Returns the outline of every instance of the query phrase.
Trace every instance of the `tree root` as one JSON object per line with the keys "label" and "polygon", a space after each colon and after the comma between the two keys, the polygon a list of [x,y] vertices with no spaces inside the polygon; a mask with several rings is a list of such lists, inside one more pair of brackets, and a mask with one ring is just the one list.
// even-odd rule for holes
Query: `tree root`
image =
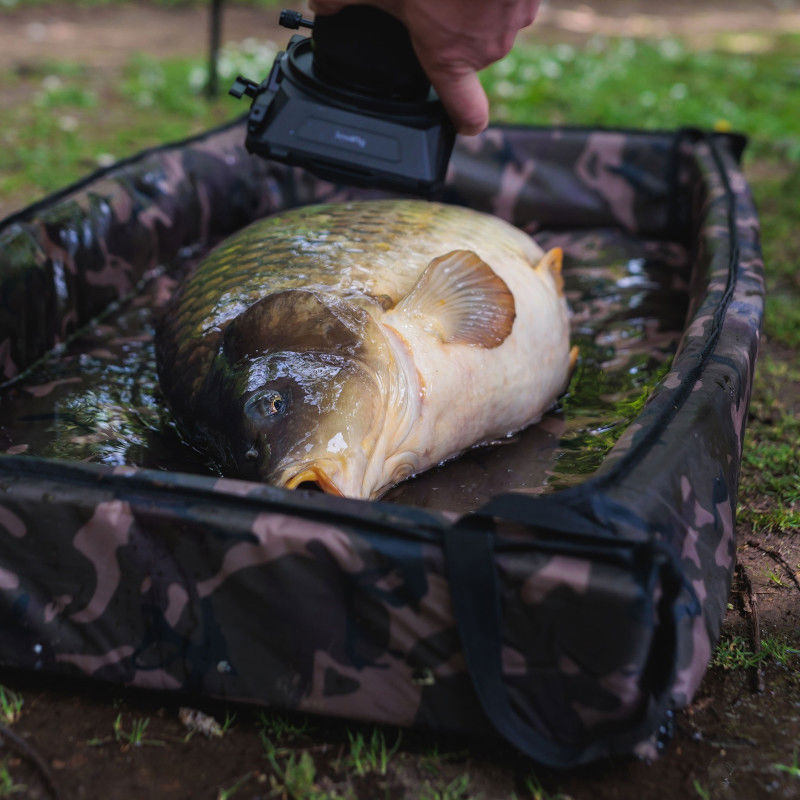
{"label": "tree root", "polygon": [[21,737],[11,730],[8,726],[0,724],[0,738],[6,746],[33,765],[40,774],[47,788],[56,800],[63,800],[50,770],[42,757],[35,748]]}
{"label": "tree root", "polygon": [[[740,613],[749,620],[752,651],[757,654],[761,649],[760,620],[757,600],[752,588],[752,584],[745,568],[741,563],[737,563],[735,570],[735,588],[738,598],[738,605]],[[752,668],[751,677],[752,691],[762,694],[765,690],[765,684],[762,664],[760,660]],[[746,597],[748,609],[744,606]]]}
{"label": "tree root", "polygon": [[800,591],[800,581],[785,559],[778,551],[765,547],[755,540],[747,539],[747,545],[756,549],[773,559],[777,563],[781,565],[794,583],[796,588]]}

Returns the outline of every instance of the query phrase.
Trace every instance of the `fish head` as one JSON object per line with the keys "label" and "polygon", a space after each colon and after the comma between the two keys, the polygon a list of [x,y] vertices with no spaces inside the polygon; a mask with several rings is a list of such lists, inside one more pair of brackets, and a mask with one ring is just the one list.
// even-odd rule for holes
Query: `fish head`
{"label": "fish head", "polygon": [[240,475],[293,489],[309,482],[330,493],[354,497],[368,496],[364,489],[365,473],[382,429],[386,410],[387,369],[391,366],[384,337],[368,312],[356,305],[303,290],[285,290],[258,301],[228,325],[215,365],[217,432],[224,440],[221,447]]}

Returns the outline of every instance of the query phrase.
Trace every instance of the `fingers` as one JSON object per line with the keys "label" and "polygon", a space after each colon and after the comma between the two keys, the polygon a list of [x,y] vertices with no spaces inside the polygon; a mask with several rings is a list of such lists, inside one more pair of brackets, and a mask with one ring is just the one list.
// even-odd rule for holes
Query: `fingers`
{"label": "fingers", "polygon": [[428,70],[423,63],[433,85],[458,132],[465,135],[476,135],[487,127],[489,120],[489,102],[475,71],[465,66],[462,71],[454,69],[445,71]]}
{"label": "fingers", "polygon": [[374,6],[397,16],[397,9],[400,4],[400,0],[309,0],[308,4],[310,9],[314,14],[325,15],[332,15],[348,5],[366,4]]}
{"label": "fingers", "polygon": [[314,14],[325,15],[332,15],[348,4],[348,3],[343,0],[309,0],[309,8]]}
{"label": "fingers", "polygon": [[517,31],[533,22],[540,0],[413,0],[309,0],[309,6],[315,14],[330,15],[353,3],[367,2],[397,16],[407,27],[421,65],[426,72],[459,133],[473,135],[485,130],[489,121],[489,103],[475,71],[501,58],[511,49]]}

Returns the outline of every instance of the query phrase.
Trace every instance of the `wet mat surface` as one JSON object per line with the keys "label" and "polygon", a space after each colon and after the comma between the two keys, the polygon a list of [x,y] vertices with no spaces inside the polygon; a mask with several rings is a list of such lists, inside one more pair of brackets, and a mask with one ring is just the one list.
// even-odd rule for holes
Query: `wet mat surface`
{"label": "wet mat surface", "polygon": [[[545,249],[560,245],[565,251],[565,284],[572,311],[572,340],[580,349],[580,360],[566,395],[541,423],[495,445],[475,448],[461,457],[392,488],[384,499],[417,506],[464,511],[477,507],[499,492],[514,488],[543,493],[581,482],[596,469],[667,370],[684,325],[688,299],[685,250],[672,243],[648,242],[613,229],[575,232],[539,232],[535,238]],[[133,299],[84,329],[61,352],[52,354],[0,394],[0,452],[175,471],[208,473],[204,460],[179,441],[157,384],[153,343],[154,324],[178,283],[162,274],[153,276]]]}

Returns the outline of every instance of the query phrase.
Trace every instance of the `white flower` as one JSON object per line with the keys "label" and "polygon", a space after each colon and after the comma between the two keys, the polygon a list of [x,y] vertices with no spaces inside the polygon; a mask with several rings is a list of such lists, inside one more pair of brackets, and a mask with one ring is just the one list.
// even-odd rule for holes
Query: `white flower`
{"label": "white flower", "polygon": [[202,90],[207,85],[207,68],[200,66],[194,66],[190,71],[188,77],[188,83],[191,88],[196,91]]}
{"label": "white flower", "polygon": [[680,57],[683,52],[683,48],[680,42],[674,39],[665,39],[658,43],[658,49],[661,56],[667,60],[673,61]]}
{"label": "white flower", "polygon": [[141,82],[146,86],[152,88],[157,88],[161,87],[165,84],[166,80],[162,70],[158,67],[150,67],[143,70],[140,76]]}
{"label": "white flower", "polygon": [[640,94],[639,100],[640,104],[646,108],[650,108],[656,105],[657,99],[657,95],[652,91],[648,90]]}
{"label": "white flower", "polygon": [[507,77],[514,71],[515,65],[512,59],[507,57],[496,63],[494,70],[499,77]]}
{"label": "white flower", "polygon": [[547,78],[554,79],[561,77],[563,70],[560,64],[556,61],[552,59],[544,59],[540,66],[542,72]]}
{"label": "white flower", "polygon": [[637,49],[635,42],[631,39],[623,39],[618,46],[618,54],[624,59],[631,59],[636,55]]}
{"label": "white flower", "polygon": [[575,57],[576,53],[575,49],[572,45],[565,43],[559,43],[555,48],[555,54],[558,59],[563,62],[571,62]]}
{"label": "white flower", "polygon": [[688,94],[688,90],[686,84],[682,83],[675,83],[671,88],[669,92],[670,97],[674,100],[678,101],[682,100],[686,98]]}
{"label": "white flower", "polygon": [[65,132],[73,132],[78,128],[79,124],[78,119],[71,115],[65,115],[58,118],[58,126]]}
{"label": "white flower", "polygon": [[237,70],[237,66],[232,57],[227,54],[223,54],[219,59],[217,67],[219,76],[226,78],[232,78]]}
{"label": "white flower", "polygon": [[48,92],[52,92],[62,88],[63,84],[62,79],[57,75],[51,74],[46,76],[42,81],[43,88]]}
{"label": "white flower", "polygon": [[47,25],[40,22],[32,22],[26,26],[26,37],[30,40],[36,42],[42,42],[47,38],[48,32]]}
{"label": "white flower", "polygon": [[496,83],[495,88],[495,93],[498,97],[505,98],[512,98],[517,92],[517,87],[511,81],[503,80]]}
{"label": "white flower", "polygon": [[594,35],[588,40],[586,47],[589,52],[596,53],[605,52],[608,45],[608,40],[604,37],[598,35]]}

